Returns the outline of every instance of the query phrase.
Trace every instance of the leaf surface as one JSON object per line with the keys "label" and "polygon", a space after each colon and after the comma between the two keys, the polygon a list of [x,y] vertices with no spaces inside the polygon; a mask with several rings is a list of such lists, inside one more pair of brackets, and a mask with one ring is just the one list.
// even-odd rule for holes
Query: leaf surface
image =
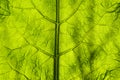
{"label": "leaf surface", "polygon": [[120,49],[120,20],[120,0],[0,0],[0,80],[120,80]]}

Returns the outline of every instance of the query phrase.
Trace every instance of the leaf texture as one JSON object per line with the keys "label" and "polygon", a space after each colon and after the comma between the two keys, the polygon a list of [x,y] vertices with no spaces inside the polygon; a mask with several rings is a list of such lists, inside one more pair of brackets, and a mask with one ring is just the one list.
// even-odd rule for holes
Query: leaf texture
{"label": "leaf texture", "polygon": [[119,17],[120,11],[120,0],[0,0],[0,80],[120,80],[120,40],[120,15]]}

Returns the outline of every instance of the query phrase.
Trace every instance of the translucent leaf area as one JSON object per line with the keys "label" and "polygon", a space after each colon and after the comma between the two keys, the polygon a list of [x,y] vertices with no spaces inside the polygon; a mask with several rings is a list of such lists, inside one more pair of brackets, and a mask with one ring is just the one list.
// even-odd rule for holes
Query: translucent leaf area
{"label": "translucent leaf area", "polygon": [[120,0],[0,0],[0,80],[120,80]]}

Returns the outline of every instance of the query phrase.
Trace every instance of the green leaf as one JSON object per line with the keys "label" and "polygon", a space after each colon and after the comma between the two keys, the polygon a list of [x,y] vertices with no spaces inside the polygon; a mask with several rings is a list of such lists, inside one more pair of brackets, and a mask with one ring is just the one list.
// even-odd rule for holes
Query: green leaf
{"label": "green leaf", "polygon": [[0,80],[120,80],[120,49],[120,18],[119,13],[120,15],[120,0],[0,0]]}

